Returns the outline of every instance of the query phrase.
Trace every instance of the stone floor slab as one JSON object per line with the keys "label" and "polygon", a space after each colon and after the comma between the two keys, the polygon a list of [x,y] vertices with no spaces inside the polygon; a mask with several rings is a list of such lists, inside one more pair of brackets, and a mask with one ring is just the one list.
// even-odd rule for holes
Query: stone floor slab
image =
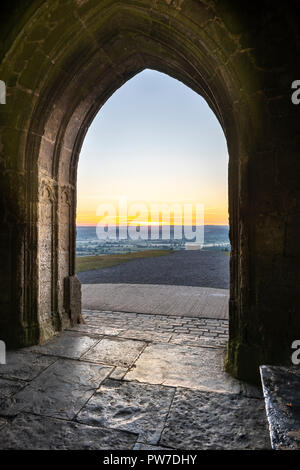
{"label": "stone floor slab", "polygon": [[17,351],[8,351],[6,355],[6,365],[0,365],[0,376],[19,379],[29,381],[33,379],[38,375],[45,369],[55,362],[58,359],[55,357],[50,357],[35,353],[31,352],[27,352],[29,348],[25,348]]}
{"label": "stone floor slab", "polygon": [[52,339],[46,343],[42,345],[32,347],[27,349],[32,351],[42,353],[40,354],[53,355],[73,359],[78,359],[93,346],[100,340],[98,339],[89,337],[70,332],[65,332],[57,336]]}
{"label": "stone floor slab", "polygon": [[0,419],[0,429],[4,427],[7,423],[7,421],[5,419],[1,418]]}
{"label": "stone floor slab", "polygon": [[166,450],[170,450],[169,448],[165,447],[155,446],[147,444],[141,443],[136,443],[133,449],[133,450],[154,451]]}
{"label": "stone floor slab", "polygon": [[136,441],[137,436],[131,433],[110,429],[105,429],[90,426],[74,422],[25,414],[21,414],[3,428],[0,428],[0,449],[11,450],[120,450],[133,448]]}
{"label": "stone floor slab", "polygon": [[172,335],[169,333],[162,333],[155,331],[150,331],[144,330],[144,332],[141,328],[141,330],[127,330],[120,334],[119,337],[137,339],[144,341],[151,342],[161,342],[166,343],[170,340]]}
{"label": "stone floor slab", "polygon": [[9,380],[4,378],[0,378],[0,410],[1,408],[1,401],[15,394],[23,388],[25,387],[26,383],[19,380]]}
{"label": "stone floor slab", "polygon": [[250,449],[270,449],[270,441],[268,432],[263,400],[245,398],[240,395],[205,392],[183,389],[177,389],[159,445],[179,449],[203,450],[208,449],[225,449],[229,450]]}
{"label": "stone floor slab", "polygon": [[139,440],[154,445],[158,443],[174,394],[174,389],[161,386],[117,381],[108,379],[103,383],[98,391],[89,401],[77,416],[77,420],[83,423],[97,425],[103,427],[129,431],[139,435]]}
{"label": "stone floor slab", "polygon": [[118,335],[124,331],[125,330],[117,328],[106,326],[101,326],[101,319],[98,320],[100,321],[95,320],[88,323],[90,324],[82,324],[76,325],[68,330],[72,332],[75,331],[89,336],[93,336],[102,338],[104,336],[114,336]]}
{"label": "stone floor slab", "polygon": [[145,342],[130,340],[115,338],[112,337],[103,339],[85,354],[81,358],[82,360],[122,367],[130,367],[145,347]]}
{"label": "stone floor slab", "polygon": [[226,391],[239,394],[240,390],[239,382],[231,377],[223,371],[224,353],[222,349],[203,348],[169,344],[149,344],[136,362],[134,367],[125,375],[125,380],[144,382],[152,384],[160,384],[177,387],[185,387],[205,390],[220,391]]}
{"label": "stone floor slab", "polygon": [[111,373],[109,376],[109,378],[116,380],[122,380],[127,372],[128,372],[128,368],[122,367],[116,367]]}
{"label": "stone floor slab", "polygon": [[71,419],[76,415],[99,386],[104,379],[108,376],[113,368],[104,366],[76,361],[60,359],[37,377],[28,386],[18,393],[14,395],[13,399],[8,399],[1,404],[0,409],[1,416],[14,416],[21,412],[28,412],[53,417]]}

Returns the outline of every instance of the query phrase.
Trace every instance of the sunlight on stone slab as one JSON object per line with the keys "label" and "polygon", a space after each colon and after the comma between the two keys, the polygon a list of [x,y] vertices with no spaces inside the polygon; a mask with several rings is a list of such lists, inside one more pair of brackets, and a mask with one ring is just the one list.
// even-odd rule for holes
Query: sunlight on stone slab
{"label": "sunlight on stone slab", "polygon": [[208,390],[220,392],[240,393],[240,387],[239,382],[225,373],[223,369],[224,353],[222,349],[203,348],[169,344],[152,344],[147,347],[136,362],[134,367],[125,375],[125,380],[144,382],[178,387],[179,386],[202,390]]}

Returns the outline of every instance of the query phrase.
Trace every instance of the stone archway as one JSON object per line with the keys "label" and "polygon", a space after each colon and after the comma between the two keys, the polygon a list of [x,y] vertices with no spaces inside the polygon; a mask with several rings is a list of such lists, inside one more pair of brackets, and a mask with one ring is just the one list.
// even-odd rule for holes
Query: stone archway
{"label": "stone archway", "polygon": [[[106,1],[86,0],[71,0],[63,2],[35,1],[27,10],[17,11],[18,25],[8,39],[0,73],[7,83],[7,99],[2,136],[2,216],[3,220],[2,243],[3,259],[2,272],[6,287],[1,294],[1,304],[5,313],[1,320],[2,336],[10,346],[30,345],[49,338],[54,332],[80,320],[80,286],[74,272],[75,240],[76,180],[77,161],[85,134],[96,113],[117,88],[140,71],[149,68],[169,74],[202,95],[216,115],[227,139],[229,155],[229,196],[231,256],[230,328],[227,369],[239,378],[252,379],[257,377],[259,363],[287,361],[293,326],[299,325],[295,310],[295,303],[288,301],[292,286],[286,285],[284,295],[278,308],[269,296],[275,294],[281,279],[274,279],[273,268],[284,269],[287,246],[283,239],[288,230],[293,232],[296,222],[287,206],[283,219],[276,206],[277,202],[273,197],[275,168],[268,174],[280,132],[274,137],[278,124],[270,112],[271,83],[267,83],[268,74],[258,62],[265,57],[251,45],[255,35],[248,37],[247,21],[239,8],[221,6],[219,1],[173,0]],[[283,306],[288,309],[290,322],[281,312]],[[290,261],[289,267],[292,277],[297,270]],[[271,324],[277,307],[275,327]],[[291,148],[290,157],[293,162],[294,154]],[[275,234],[275,244],[269,234]]]}

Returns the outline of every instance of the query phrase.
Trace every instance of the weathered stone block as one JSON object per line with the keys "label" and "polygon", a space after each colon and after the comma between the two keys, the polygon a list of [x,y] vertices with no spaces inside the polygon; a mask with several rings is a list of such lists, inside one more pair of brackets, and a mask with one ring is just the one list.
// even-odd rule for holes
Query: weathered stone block
{"label": "weathered stone block", "polygon": [[128,432],[85,425],[75,422],[32,415],[27,413],[21,414],[8,424],[2,429],[0,424],[0,448],[3,450],[119,450],[132,448],[136,440],[136,435]]}
{"label": "weathered stone block", "polygon": [[4,416],[14,416],[23,411],[41,415],[67,419],[73,419],[74,417],[93,394],[103,380],[108,376],[112,369],[111,367],[103,366],[64,359],[60,359],[43,372],[20,392],[15,394],[13,398],[1,402],[0,407],[0,413]]}
{"label": "weathered stone block", "polygon": [[160,437],[164,424],[174,393],[174,389],[167,387],[154,385],[120,382],[108,379],[102,385],[95,395],[82,410],[77,417],[78,421],[87,424],[97,425],[97,426],[128,431],[139,435],[139,440],[151,444],[156,444]]}
{"label": "weathered stone block", "polygon": [[81,308],[81,284],[77,276],[70,276],[64,279],[64,298],[65,300],[64,305],[67,312],[69,312],[70,318],[72,324],[82,323]]}
{"label": "weathered stone block", "polygon": [[177,389],[160,442],[162,446],[171,447],[177,449],[191,449],[200,450],[225,449],[229,450],[250,449],[270,449],[270,442],[264,408],[263,400],[247,398],[237,395],[195,391],[183,389]]}

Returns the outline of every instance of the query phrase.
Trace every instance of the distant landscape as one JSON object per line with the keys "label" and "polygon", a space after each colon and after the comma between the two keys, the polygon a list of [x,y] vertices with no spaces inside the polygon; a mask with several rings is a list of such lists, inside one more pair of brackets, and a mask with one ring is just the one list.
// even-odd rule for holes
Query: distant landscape
{"label": "distant landscape", "polygon": [[[150,250],[170,250],[175,251],[182,250],[186,250],[187,246],[191,244],[191,240],[181,239],[174,239],[172,236],[175,228],[171,227],[171,234],[170,238],[166,239],[161,238],[152,240],[151,239],[145,240],[141,239],[133,240],[129,239],[123,240],[98,239],[96,231],[96,226],[77,226],[76,257],[82,257],[100,255],[105,255],[122,254],[136,252],[144,252]],[[229,227],[222,225],[204,225],[204,241],[203,250],[214,250],[230,251],[229,232]]]}
{"label": "distant landscape", "polygon": [[[177,240],[172,237],[174,233],[173,226],[170,231],[171,237],[167,239],[144,240],[140,239],[136,240],[122,240],[98,239],[95,226],[78,226],[77,231],[76,254],[76,272],[79,273],[116,266],[132,260],[169,255],[176,252],[184,251],[192,244],[185,239]],[[205,251],[221,251],[229,253],[230,249],[229,237],[229,226],[204,226],[204,245],[202,249]]]}
{"label": "distant landscape", "polygon": [[123,263],[136,259],[154,257],[168,255],[175,252],[171,250],[148,250],[146,251],[140,251],[128,253],[119,254],[103,255],[87,256],[77,257],[76,262],[76,272],[78,273],[93,270],[101,269],[116,266]]}

